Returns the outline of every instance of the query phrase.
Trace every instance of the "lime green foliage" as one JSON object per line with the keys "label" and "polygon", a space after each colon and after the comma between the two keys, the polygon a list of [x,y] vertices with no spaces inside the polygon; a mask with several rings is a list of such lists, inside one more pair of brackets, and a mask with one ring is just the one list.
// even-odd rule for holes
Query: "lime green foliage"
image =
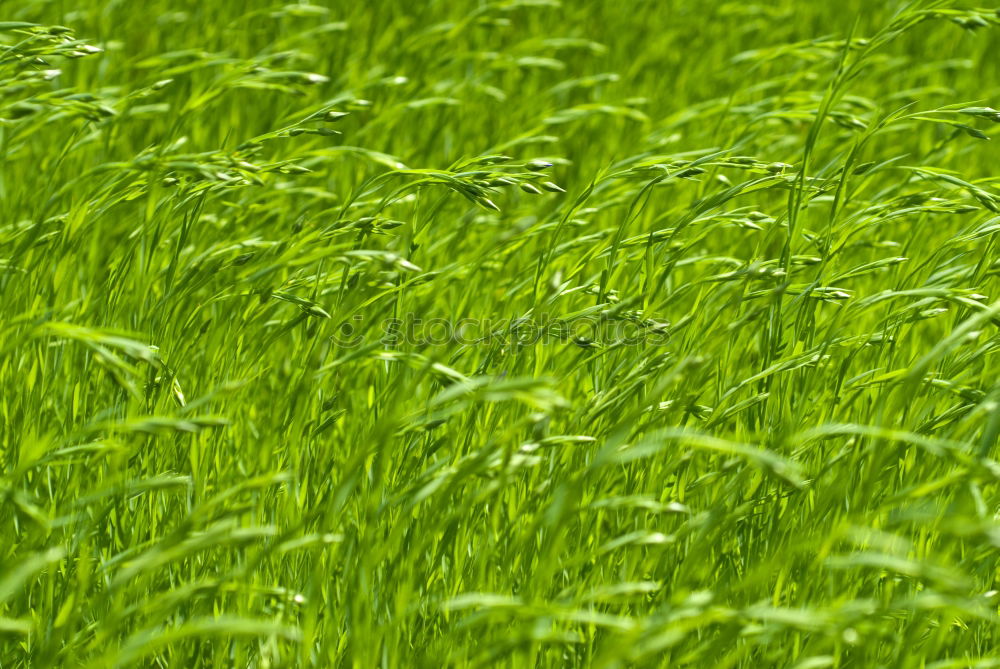
{"label": "lime green foliage", "polygon": [[996,8],[951,1],[701,0],[380,0],[268,6],[255,0],[6,0],[0,15],[0,667],[141,667],[962,667],[1000,664],[997,567],[1000,550],[1000,380],[1000,155],[989,137],[1000,131],[1000,20]]}

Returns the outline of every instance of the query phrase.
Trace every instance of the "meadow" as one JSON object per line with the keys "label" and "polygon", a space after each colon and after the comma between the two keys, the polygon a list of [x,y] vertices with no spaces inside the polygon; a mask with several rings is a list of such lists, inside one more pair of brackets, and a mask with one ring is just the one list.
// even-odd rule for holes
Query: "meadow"
{"label": "meadow", "polygon": [[953,668],[1000,667],[1000,110],[1000,9],[962,0],[400,0],[280,2],[253,0],[0,0],[0,668],[57,667],[474,667]]}

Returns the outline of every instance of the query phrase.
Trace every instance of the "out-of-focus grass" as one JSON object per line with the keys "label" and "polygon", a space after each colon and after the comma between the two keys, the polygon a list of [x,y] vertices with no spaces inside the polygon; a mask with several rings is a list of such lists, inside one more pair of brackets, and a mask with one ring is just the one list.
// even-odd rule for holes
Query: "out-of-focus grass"
{"label": "out-of-focus grass", "polygon": [[6,0],[0,15],[0,667],[328,667],[495,666],[958,667],[996,665],[1000,401],[998,370],[1000,192],[997,173],[998,9],[959,2],[491,1],[276,4],[214,0],[129,2]]}

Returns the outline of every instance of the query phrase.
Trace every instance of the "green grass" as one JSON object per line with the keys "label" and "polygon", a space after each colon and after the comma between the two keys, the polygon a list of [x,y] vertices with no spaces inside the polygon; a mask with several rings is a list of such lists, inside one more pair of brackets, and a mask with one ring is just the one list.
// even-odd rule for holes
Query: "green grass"
{"label": "green grass", "polygon": [[1000,129],[1000,12],[966,2],[873,0],[384,1],[270,5],[251,0],[0,0],[0,667],[22,667],[903,667],[1000,667],[1000,300],[1000,156],[989,136]]}

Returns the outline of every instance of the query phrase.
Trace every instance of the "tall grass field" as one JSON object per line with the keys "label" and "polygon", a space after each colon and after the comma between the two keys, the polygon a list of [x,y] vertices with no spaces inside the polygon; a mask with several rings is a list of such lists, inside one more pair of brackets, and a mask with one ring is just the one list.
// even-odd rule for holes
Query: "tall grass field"
{"label": "tall grass field", "polygon": [[880,668],[1000,668],[1000,110],[1000,11],[991,0],[366,0],[0,0],[0,668],[228,668]]}

